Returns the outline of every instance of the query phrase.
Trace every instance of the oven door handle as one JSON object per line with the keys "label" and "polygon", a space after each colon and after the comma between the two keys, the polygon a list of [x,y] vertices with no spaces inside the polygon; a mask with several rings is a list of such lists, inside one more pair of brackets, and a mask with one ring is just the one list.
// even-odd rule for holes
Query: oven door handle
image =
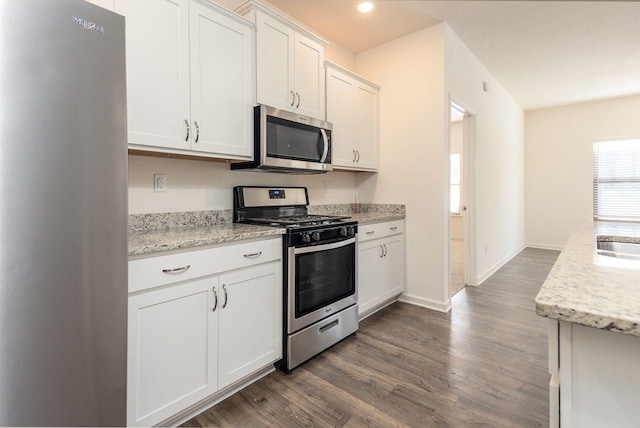
{"label": "oven door handle", "polygon": [[302,254],[322,251],[340,248],[353,244],[356,242],[355,238],[351,238],[346,240],[345,240],[328,244],[312,246],[299,248],[294,248],[294,254]]}
{"label": "oven door handle", "polygon": [[324,145],[323,153],[321,159],[320,158],[320,163],[325,163],[328,153],[329,146],[328,137],[326,133],[325,129],[321,128],[320,131],[321,134],[323,139]]}

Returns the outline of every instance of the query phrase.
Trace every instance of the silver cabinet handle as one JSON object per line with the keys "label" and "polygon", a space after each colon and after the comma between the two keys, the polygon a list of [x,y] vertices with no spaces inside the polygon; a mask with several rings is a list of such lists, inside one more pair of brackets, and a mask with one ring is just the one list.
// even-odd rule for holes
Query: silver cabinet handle
{"label": "silver cabinet handle", "polygon": [[320,163],[324,163],[327,157],[329,148],[329,143],[327,134],[325,130],[326,129],[321,128],[320,131],[323,141],[323,152],[322,156],[320,160]]}
{"label": "silver cabinet handle", "polygon": [[194,121],[194,122],[196,129],[196,135],[195,142],[196,144],[199,140],[199,126],[197,121]]}
{"label": "silver cabinet handle", "polygon": [[185,265],[185,266],[169,269],[163,269],[162,272],[167,274],[180,273],[185,271],[189,269],[190,267],[190,265]]}
{"label": "silver cabinet handle", "polygon": [[372,235],[376,232],[374,231],[367,231],[366,234],[368,235]]}
{"label": "silver cabinet handle", "polygon": [[224,294],[224,298],[225,296],[224,302],[222,306],[222,308],[226,308],[228,300],[228,296],[226,288],[226,284],[223,284],[222,289],[223,287]]}
{"label": "silver cabinet handle", "polygon": [[190,127],[189,122],[186,118],[185,120],[186,130],[186,134],[185,141],[188,141],[189,139],[190,131]]}
{"label": "silver cabinet handle", "polygon": [[319,328],[319,332],[322,333],[338,325],[339,323],[339,319],[337,319]]}
{"label": "silver cabinet handle", "polygon": [[356,162],[359,163],[360,159],[360,155],[359,150],[356,150],[357,158]]}
{"label": "silver cabinet handle", "polygon": [[213,287],[212,290],[214,294],[214,305],[212,309],[212,313],[213,311],[214,313],[217,308],[218,304],[218,300],[217,291],[215,287]]}
{"label": "silver cabinet handle", "polygon": [[298,92],[296,92],[297,98],[298,96],[298,101],[297,103],[296,108],[299,108],[301,100],[301,98]]}
{"label": "silver cabinet handle", "polygon": [[356,160],[356,151],[353,149],[352,148],[353,154],[353,158],[352,162],[354,162],[355,164]]}
{"label": "silver cabinet handle", "polygon": [[381,252],[380,258],[384,257],[384,249],[382,244],[378,245],[380,246]]}
{"label": "silver cabinet handle", "polygon": [[398,229],[398,227],[396,226],[392,227],[390,227],[390,230],[394,231]]}
{"label": "silver cabinet handle", "polygon": [[388,253],[388,248],[387,250],[386,244],[383,244],[384,250],[384,257],[386,257]]}
{"label": "silver cabinet handle", "polygon": [[293,107],[295,103],[295,94],[293,90],[291,90],[292,100],[291,105],[289,106]]}
{"label": "silver cabinet handle", "polygon": [[259,257],[262,253],[262,251],[259,251],[255,253],[245,254],[244,253],[244,257],[249,258],[255,258]]}

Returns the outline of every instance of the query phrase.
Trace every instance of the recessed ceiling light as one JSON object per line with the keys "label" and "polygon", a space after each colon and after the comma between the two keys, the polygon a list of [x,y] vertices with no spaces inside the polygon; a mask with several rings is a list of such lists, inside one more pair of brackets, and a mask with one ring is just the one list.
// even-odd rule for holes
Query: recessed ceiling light
{"label": "recessed ceiling light", "polygon": [[367,13],[371,11],[374,7],[373,3],[368,1],[363,1],[365,2],[360,2],[357,7],[358,11],[362,12],[363,13]]}

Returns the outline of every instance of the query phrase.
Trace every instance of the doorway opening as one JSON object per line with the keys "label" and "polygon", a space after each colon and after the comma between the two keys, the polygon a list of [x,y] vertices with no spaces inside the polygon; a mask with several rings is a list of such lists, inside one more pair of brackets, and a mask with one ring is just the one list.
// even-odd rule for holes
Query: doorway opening
{"label": "doorway opening", "polygon": [[473,194],[473,171],[474,147],[473,142],[475,126],[475,116],[473,112],[456,101],[452,100],[450,104],[449,141],[449,219],[449,298],[462,291],[466,285],[477,285],[475,279],[475,263],[474,240],[475,232]]}

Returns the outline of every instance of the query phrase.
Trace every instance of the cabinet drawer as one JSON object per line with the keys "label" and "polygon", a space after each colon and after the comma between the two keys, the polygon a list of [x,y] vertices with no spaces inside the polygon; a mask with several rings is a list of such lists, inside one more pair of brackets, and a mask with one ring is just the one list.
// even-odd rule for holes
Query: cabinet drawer
{"label": "cabinet drawer", "polygon": [[373,239],[404,233],[404,220],[393,221],[370,224],[359,226],[358,237],[359,242],[364,242]]}
{"label": "cabinet drawer", "polygon": [[279,259],[282,257],[282,242],[281,238],[260,241],[246,242],[207,249],[147,258],[129,261],[129,271],[128,292],[134,292],[164,285],[219,273]]}

